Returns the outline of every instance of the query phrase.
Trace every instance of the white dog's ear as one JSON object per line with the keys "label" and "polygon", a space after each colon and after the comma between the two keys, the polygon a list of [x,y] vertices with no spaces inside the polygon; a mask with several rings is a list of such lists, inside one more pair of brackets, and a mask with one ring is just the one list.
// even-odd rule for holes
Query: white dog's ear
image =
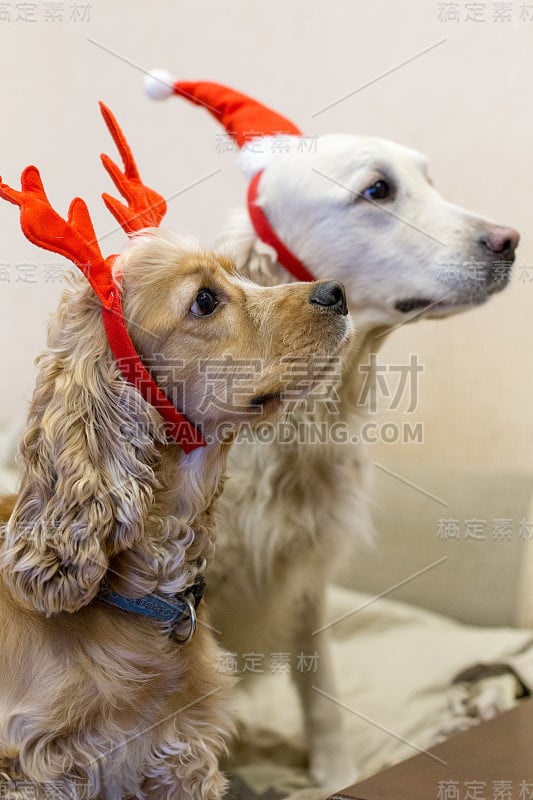
{"label": "white dog's ear", "polygon": [[252,226],[247,212],[238,211],[231,216],[226,227],[225,235],[216,242],[217,251],[223,255],[234,259],[239,266],[239,272],[244,276],[263,285],[274,285],[285,282],[287,278],[284,268],[278,264],[278,257],[274,248],[259,239]]}
{"label": "white dog's ear", "polygon": [[[130,546],[143,532],[144,522],[153,499],[155,480],[153,468],[157,454],[145,405],[134,388],[122,380],[111,357],[103,347],[91,347],[91,334],[79,328],[80,344],[70,343],[71,352],[52,352],[43,359],[31,407],[28,427],[20,451],[22,471],[20,493],[7,527],[1,553],[1,564],[5,582],[20,602],[46,614],[77,610],[95,597],[112,555]],[[72,330],[63,334],[63,343],[74,334]]]}

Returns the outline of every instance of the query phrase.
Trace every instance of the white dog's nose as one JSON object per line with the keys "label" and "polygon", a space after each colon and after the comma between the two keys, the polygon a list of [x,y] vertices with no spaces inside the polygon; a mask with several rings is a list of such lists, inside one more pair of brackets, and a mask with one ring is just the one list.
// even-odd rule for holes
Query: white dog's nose
{"label": "white dog's nose", "polygon": [[518,231],[510,227],[498,226],[493,226],[483,233],[480,239],[481,243],[485,245],[490,251],[496,254],[512,255],[516,249],[520,238]]}

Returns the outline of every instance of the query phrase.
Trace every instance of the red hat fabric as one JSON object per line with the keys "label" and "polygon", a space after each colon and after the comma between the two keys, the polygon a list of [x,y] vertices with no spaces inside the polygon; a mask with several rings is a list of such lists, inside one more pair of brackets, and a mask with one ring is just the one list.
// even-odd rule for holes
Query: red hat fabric
{"label": "red hat fabric", "polygon": [[250,97],[223,85],[209,82],[187,82],[175,81],[170,74],[164,70],[154,70],[145,77],[145,89],[149,97],[159,100],[175,95],[181,96],[193,103],[202,106],[222,125],[235,140],[240,148],[256,137],[282,134],[300,136],[302,132],[291,121]]}
{"label": "red hat fabric", "polygon": [[165,69],[152,70],[144,77],[145,91],[151,99],[159,100],[175,95],[181,96],[195,104],[204,106],[215,119],[226,128],[241,149],[239,156],[242,168],[249,177],[253,177],[249,187],[247,204],[252,224],[259,238],[275,250],[278,260],[298,281],[315,281],[313,274],[306,266],[284,243],[275,232],[258,200],[259,183],[268,159],[263,151],[257,156],[253,149],[247,150],[246,145],[253,140],[280,135],[300,137],[302,133],[292,122],[252,98],[223,85],[209,82],[177,82]]}

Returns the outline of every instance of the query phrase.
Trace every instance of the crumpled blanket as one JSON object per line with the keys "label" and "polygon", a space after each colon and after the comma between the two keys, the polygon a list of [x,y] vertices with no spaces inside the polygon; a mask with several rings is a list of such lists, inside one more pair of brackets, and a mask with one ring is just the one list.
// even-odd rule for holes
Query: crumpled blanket
{"label": "crumpled blanket", "polygon": [[[354,612],[330,629],[338,684],[338,699],[343,705],[345,732],[361,780],[453,735],[510,708],[533,689],[533,631],[468,626],[425,610],[389,599],[375,600],[367,595],[333,586],[328,595],[328,619],[333,620],[350,612]],[[306,770],[306,749],[297,697],[287,674],[258,675],[251,691],[240,690],[238,711],[240,734],[229,769],[231,776],[231,796],[243,800],[259,797],[270,800],[290,795],[293,800],[318,800],[331,794],[310,786]]]}

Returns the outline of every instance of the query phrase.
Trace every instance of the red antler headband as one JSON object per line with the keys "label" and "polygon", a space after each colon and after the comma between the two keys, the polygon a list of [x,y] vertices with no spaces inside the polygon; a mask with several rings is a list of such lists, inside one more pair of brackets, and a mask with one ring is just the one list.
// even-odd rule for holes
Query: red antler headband
{"label": "red antler headband", "polygon": [[[0,197],[20,207],[20,222],[22,230],[29,241],[47,250],[63,255],[74,263],[84,274],[102,304],[102,316],[108,342],[122,374],[160,414],[164,420],[166,433],[176,440],[186,453],[205,445],[200,432],[173,406],[146,369],[130,338],[123,315],[121,291],[111,272],[116,255],[103,258],[85,202],[77,196],[71,203],[66,221],[49,204],[38,169],[31,165],[23,171],[21,178],[21,191],[17,191],[0,181]],[[103,195],[104,202],[124,230],[130,233],[148,226],[158,227],[166,211],[165,199],[142,183],[130,149],[112,113],[104,104],[100,103],[101,113],[122,157],[124,168],[124,174],[108,156],[102,155],[102,161],[120,193],[128,201],[128,207],[106,194]]]}
{"label": "red antler headband", "polygon": [[[208,82],[187,82],[177,81],[164,70],[154,70],[145,77],[145,89],[150,98],[158,100],[177,95],[197,105],[202,105],[230,134],[240,148],[244,147],[254,139],[279,135],[302,136],[301,132],[297,126],[286,118],[250,97],[220,84]],[[250,184],[247,197],[248,211],[257,236],[276,251],[279,262],[295,277],[301,281],[314,281],[314,277],[304,264],[287,247],[278,237],[257,200],[262,171],[258,171]]]}

